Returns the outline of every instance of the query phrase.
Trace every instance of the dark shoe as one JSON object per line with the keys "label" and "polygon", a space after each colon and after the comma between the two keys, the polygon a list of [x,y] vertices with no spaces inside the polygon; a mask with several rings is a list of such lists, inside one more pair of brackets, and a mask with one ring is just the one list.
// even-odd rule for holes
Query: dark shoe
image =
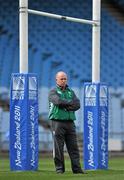
{"label": "dark shoe", "polygon": [[65,172],[62,170],[56,170],[56,173],[59,174],[63,174]]}
{"label": "dark shoe", "polygon": [[74,174],[84,174],[84,172],[81,168],[80,170],[73,171]]}

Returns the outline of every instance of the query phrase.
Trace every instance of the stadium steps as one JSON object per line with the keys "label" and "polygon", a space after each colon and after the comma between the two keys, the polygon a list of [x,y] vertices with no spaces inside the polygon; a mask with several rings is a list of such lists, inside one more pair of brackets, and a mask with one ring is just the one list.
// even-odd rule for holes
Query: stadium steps
{"label": "stadium steps", "polygon": [[[92,35],[91,31],[92,31],[91,27],[73,23],[69,23],[62,21],[53,20],[48,18],[31,16],[29,18],[29,72],[37,73],[39,78],[40,86],[48,86],[49,88],[55,84],[53,78],[57,71],[61,70],[65,70],[69,76],[71,86],[80,86],[81,82],[91,79],[91,71],[92,65],[91,60],[92,42],[91,44]],[[102,8],[102,21],[101,26],[102,31],[101,38],[102,36],[101,47],[101,81],[108,83],[113,86],[124,85],[124,81],[122,81],[122,77],[124,76],[124,72],[122,71],[124,55],[122,52],[124,51],[124,46],[121,44],[124,40],[123,34],[124,30],[123,25],[116,20],[115,16],[110,15],[109,10],[106,8]],[[17,40],[19,36],[18,31],[18,19],[17,14],[18,8],[18,4],[15,2],[11,8],[8,6],[14,1],[10,0],[2,3],[0,7],[1,16],[0,19],[0,60],[0,81],[2,86],[9,87],[10,74],[13,72],[18,72],[19,66],[19,48]],[[45,11],[66,15],[70,15],[76,17],[87,19],[91,19],[92,13],[91,0],[84,1],[78,0],[70,4],[74,0],[69,0],[68,2],[64,0],[60,8],[59,1],[49,6],[49,2],[42,3],[42,7],[40,1],[30,3],[30,6],[35,9],[40,10],[40,8]],[[108,7],[110,3],[106,2],[111,1],[102,0],[103,7],[105,6]],[[8,45],[9,36],[12,36],[13,44]],[[113,0],[114,2],[117,1],[122,2],[122,0]],[[4,11],[4,9],[8,9],[10,11]],[[78,8],[78,11],[75,11],[75,8]],[[16,12],[12,10],[16,8]],[[83,11],[83,9],[87,9],[87,11]],[[9,67],[5,67],[7,63]],[[113,64],[119,64],[116,66]]]}

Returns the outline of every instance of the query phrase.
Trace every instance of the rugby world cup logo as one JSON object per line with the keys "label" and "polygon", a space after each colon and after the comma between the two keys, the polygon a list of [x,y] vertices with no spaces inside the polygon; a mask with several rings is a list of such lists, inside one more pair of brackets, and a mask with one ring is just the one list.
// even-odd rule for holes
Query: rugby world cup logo
{"label": "rugby world cup logo", "polygon": [[29,77],[29,99],[32,100],[36,100],[37,98],[37,78],[35,77]]}
{"label": "rugby world cup logo", "polygon": [[100,87],[100,106],[107,106],[107,97],[108,91],[107,90],[107,86],[103,86],[105,85],[101,86]]}
{"label": "rugby world cup logo", "polygon": [[85,106],[96,106],[96,85],[87,85],[85,89]]}
{"label": "rugby world cup logo", "polygon": [[14,75],[13,79],[12,92],[12,99],[15,100],[23,100],[24,98],[24,93],[25,81],[25,77],[21,76],[17,76],[15,77]]}
{"label": "rugby world cup logo", "polygon": [[22,76],[17,76],[19,77],[13,77],[13,90],[24,90],[25,80],[26,79]]}
{"label": "rugby world cup logo", "polygon": [[29,77],[29,90],[37,90],[37,81],[36,77]]}

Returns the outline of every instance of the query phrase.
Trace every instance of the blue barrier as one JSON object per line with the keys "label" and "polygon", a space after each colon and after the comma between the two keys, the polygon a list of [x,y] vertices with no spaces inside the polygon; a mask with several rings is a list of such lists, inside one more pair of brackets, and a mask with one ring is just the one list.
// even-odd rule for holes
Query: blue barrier
{"label": "blue barrier", "polygon": [[85,83],[84,86],[84,169],[90,170],[91,169],[107,169],[108,167],[108,89],[106,84],[100,83]]}
{"label": "blue barrier", "polygon": [[19,74],[12,74],[11,85],[10,109],[10,169],[13,170],[37,170],[38,168],[38,85],[37,76],[34,74],[21,74],[17,73]]}

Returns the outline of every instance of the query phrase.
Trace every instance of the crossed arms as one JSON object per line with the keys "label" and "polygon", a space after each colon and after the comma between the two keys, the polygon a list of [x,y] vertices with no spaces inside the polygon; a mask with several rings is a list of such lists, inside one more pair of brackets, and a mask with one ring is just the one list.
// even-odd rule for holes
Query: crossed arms
{"label": "crossed arms", "polygon": [[80,102],[78,98],[76,96],[73,90],[73,96],[72,100],[62,99],[61,99],[59,94],[57,93],[56,89],[54,89],[50,91],[49,96],[49,101],[53,103],[55,105],[60,107],[58,108],[64,108],[68,111],[77,111],[80,107]]}

